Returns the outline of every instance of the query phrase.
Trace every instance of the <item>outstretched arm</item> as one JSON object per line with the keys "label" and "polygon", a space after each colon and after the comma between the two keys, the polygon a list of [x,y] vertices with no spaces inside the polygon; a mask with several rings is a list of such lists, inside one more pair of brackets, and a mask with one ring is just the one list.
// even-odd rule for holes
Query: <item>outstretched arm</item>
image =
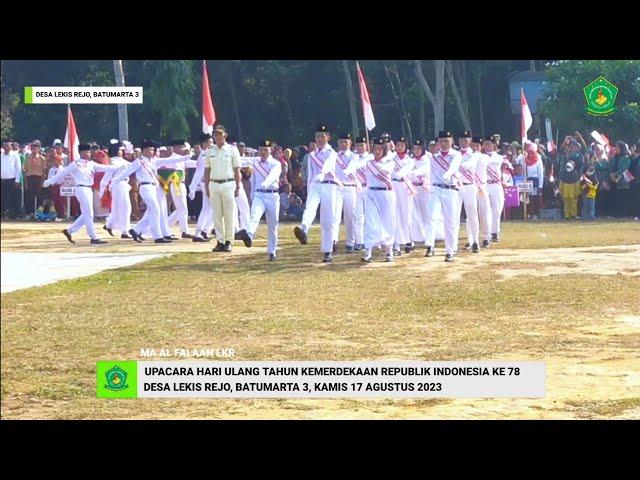
{"label": "outstretched arm", "polygon": [[70,174],[77,170],[77,164],[74,162],[62,169],[61,169],[50,179],[46,180],[43,184],[44,187],[48,187],[48,186],[56,184],[61,183],[66,175]]}

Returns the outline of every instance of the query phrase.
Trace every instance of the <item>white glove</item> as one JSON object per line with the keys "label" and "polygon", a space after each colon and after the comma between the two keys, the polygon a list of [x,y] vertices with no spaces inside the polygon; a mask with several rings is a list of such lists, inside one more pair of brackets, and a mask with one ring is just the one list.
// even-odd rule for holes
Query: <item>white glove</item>
{"label": "white glove", "polygon": [[314,178],[314,181],[319,182],[323,181],[324,179],[325,174],[319,173],[321,174],[317,174]]}
{"label": "white glove", "polygon": [[193,201],[195,198],[195,189],[189,189],[189,196],[188,194],[189,199]]}
{"label": "white glove", "polygon": [[47,186],[48,188],[51,184],[50,180],[45,180],[43,184],[43,187],[47,188]]}
{"label": "white glove", "polygon": [[260,185],[262,189],[266,189],[268,185],[267,186],[266,182],[262,181]]}

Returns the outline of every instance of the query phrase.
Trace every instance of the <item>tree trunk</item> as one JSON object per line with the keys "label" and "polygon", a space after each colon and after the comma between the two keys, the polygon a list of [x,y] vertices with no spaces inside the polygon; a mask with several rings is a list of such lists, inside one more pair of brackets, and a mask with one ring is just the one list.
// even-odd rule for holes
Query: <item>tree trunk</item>
{"label": "tree trunk", "polygon": [[288,87],[285,79],[283,74],[282,83],[282,90],[283,100],[285,107],[289,123],[290,132],[292,136],[292,139],[296,137],[295,125],[294,121],[291,107],[288,98]]}
{"label": "tree trunk", "polygon": [[[127,104],[117,104],[119,135],[119,140],[129,140],[128,129],[128,125]],[[125,81],[122,60],[114,60],[114,70],[116,87],[125,87]]]}
{"label": "tree trunk", "polygon": [[482,99],[482,90],[481,86],[482,80],[482,72],[479,72],[476,78],[476,83],[478,96],[479,114],[480,127],[481,135],[486,135],[484,120],[483,106]]}
{"label": "tree trunk", "polygon": [[447,73],[450,79],[458,112],[462,120],[465,130],[470,130],[470,123],[467,111],[465,111],[461,96],[456,83],[452,68],[451,61],[446,61],[446,67]]}
{"label": "tree trunk", "polygon": [[420,101],[419,112],[419,137],[424,140],[426,136],[426,126],[425,103],[425,97],[424,90],[421,88],[418,89]]}
{"label": "tree trunk", "polygon": [[445,91],[445,84],[444,80],[445,76],[445,60],[435,60],[436,91],[435,92],[436,108],[434,109],[435,117],[434,133],[436,137],[439,132],[444,129],[444,113]]}
{"label": "tree trunk", "polygon": [[347,59],[342,61],[344,70],[346,86],[346,90],[348,98],[351,119],[352,125],[352,135],[357,136],[359,131],[358,118],[356,111],[356,104],[353,86],[352,81],[350,74]]}
{"label": "tree trunk", "polygon": [[394,100],[395,105],[400,117],[400,121],[402,130],[402,135],[406,137],[405,125],[403,117],[402,110],[399,99],[399,95],[396,92],[396,88],[393,81],[388,65],[385,63],[384,67],[386,75],[389,81],[391,88]]}
{"label": "tree trunk", "polygon": [[393,66],[393,70],[398,86],[400,104],[401,114],[404,124],[406,128],[406,135],[408,138],[409,142],[412,142],[412,131],[408,111],[406,107],[405,97],[404,92],[397,68],[397,65],[394,61]]}
{"label": "tree trunk", "polygon": [[237,100],[234,82],[233,77],[233,63],[231,60],[229,63],[228,78],[229,88],[231,93],[232,105],[233,106],[236,123],[237,131],[237,135],[238,141],[242,141],[243,139],[240,114]]}

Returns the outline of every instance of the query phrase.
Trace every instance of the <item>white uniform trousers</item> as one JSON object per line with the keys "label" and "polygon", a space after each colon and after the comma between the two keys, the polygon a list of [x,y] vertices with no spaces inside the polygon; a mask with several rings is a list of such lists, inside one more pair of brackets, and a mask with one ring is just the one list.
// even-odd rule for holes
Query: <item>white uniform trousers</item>
{"label": "white uniform trousers", "polygon": [[321,248],[321,251],[325,253],[331,253],[333,249],[333,238],[335,206],[337,185],[332,183],[327,183],[313,182],[307,196],[306,206],[303,215],[301,228],[307,234],[314,219],[320,205]]}
{"label": "white uniform trousers", "polygon": [[367,187],[363,186],[361,190],[356,192],[355,220],[355,243],[358,245],[364,245],[364,235],[365,213],[365,206],[367,191]]}
{"label": "white uniform trousers", "polygon": [[366,197],[365,214],[364,239],[364,244],[366,249],[370,249],[378,245],[383,245],[390,248],[394,242],[394,236],[396,228],[396,197],[393,191],[389,190],[376,190],[368,189]]}
{"label": "white uniform trousers", "polygon": [[131,187],[127,181],[123,180],[111,185],[111,211],[106,221],[107,228],[118,230],[123,233],[127,233],[130,228],[130,218],[132,209],[129,194]]}
{"label": "white uniform trousers", "polygon": [[157,201],[160,213],[159,218],[159,223],[162,236],[171,236],[171,232],[168,221],[168,214],[167,195],[164,190],[164,189],[161,185],[156,187]]}
{"label": "white uniform trousers", "polygon": [[477,185],[462,185],[459,196],[459,204],[464,206],[466,217],[466,229],[468,242],[472,245],[475,243],[479,243],[479,225],[477,201]]}
{"label": "white uniform trousers", "polygon": [[338,239],[340,222],[344,212],[344,220],[346,236],[346,246],[354,246],[355,242],[356,216],[356,187],[355,186],[345,186],[336,190],[336,211],[334,215],[334,234],[333,241],[337,243]]}
{"label": "white uniform trousers", "polygon": [[491,234],[500,234],[500,225],[501,217],[504,205],[504,189],[502,184],[489,184],[488,187],[489,196],[491,207]]}
{"label": "white uniform trousers", "polygon": [[444,236],[446,253],[453,255],[457,246],[457,239],[455,238],[456,228],[456,222],[459,222],[459,215],[456,219],[456,213],[458,213],[458,191],[456,190],[443,188],[432,185],[430,188],[429,201],[427,209],[427,237],[424,244],[433,248],[435,241],[438,227],[437,223],[442,213],[444,217]]}
{"label": "white uniform trousers", "polygon": [[80,215],[67,230],[72,234],[79,230],[85,225],[88,236],[92,239],[97,239],[93,222],[94,218],[94,208],[93,201],[94,203],[93,189],[88,187],[76,186],[76,193],[75,195],[79,203],[81,212]]}
{"label": "white uniform trousers", "polygon": [[236,221],[234,228],[234,232],[244,229],[244,230],[248,230],[250,220],[251,212],[248,200],[245,189],[241,186],[238,197],[235,197],[234,208],[234,218]]}
{"label": "white uniform trousers", "polygon": [[396,226],[394,238],[394,243],[397,245],[404,245],[411,242],[411,230],[413,203],[413,197],[407,190],[407,188],[403,181],[394,181],[393,182],[394,191],[396,196]]}
{"label": "white uniform trousers", "polygon": [[275,255],[277,247],[278,219],[278,215],[280,207],[280,198],[279,193],[255,192],[250,212],[251,212],[248,231],[248,234],[253,238],[258,227],[262,214],[266,215],[268,234],[268,238],[267,253]]}
{"label": "white uniform trousers", "polygon": [[170,185],[170,190],[174,205],[176,208],[168,218],[168,223],[169,227],[173,226],[175,223],[179,223],[180,229],[182,233],[188,233],[188,218],[187,195],[187,190],[185,184],[182,182],[178,184],[178,188],[173,182]]}
{"label": "white uniform trousers", "polygon": [[491,205],[487,187],[485,183],[484,193],[481,193],[479,189],[478,192],[477,198],[479,225],[479,237],[483,240],[490,240],[491,228],[491,220],[492,216],[491,211]]}
{"label": "white uniform trousers", "polygon": [[229,242],[233,243],[234,239],[234,228],[236,221],[234,217],[235,209],[235,198],[234,196],[236,185],[235,181],[231,181],[220,184],[212,181],[209,185],[211,207],[213,212],[216,235],[217,241],[221,243]]}
{"label": "white uniform trousers", "polygon": [[142,218],[133,229],[138,234],[150,232],[154,240],[164,237],[160,225],[160,208],[158,204],[158,189],[156,186],[149,184],[139,186],[139,193],[146,205],[146,209]]}
{"label": "white uniform trousers", "polygon": [[213,225],[213,216],[212,211],[211,202],[203,188],[202,192],[202,204],[200,212],[198,217],[196,229],[196,236],[200,237],[202,231],[208,234],[211,229]]}
{"label": "white uniform trousers", "polygon": [[418,195],[413,198],[412,221],[410,229],[412,242],[425,242],[427,226],[427,209],[429,198],[429,192],[421,186],[415,186],[418,191]]}

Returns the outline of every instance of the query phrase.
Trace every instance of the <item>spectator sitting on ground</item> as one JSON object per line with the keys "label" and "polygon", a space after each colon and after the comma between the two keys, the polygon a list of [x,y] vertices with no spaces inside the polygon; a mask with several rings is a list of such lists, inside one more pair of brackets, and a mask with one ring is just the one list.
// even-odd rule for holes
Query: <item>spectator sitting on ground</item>
{"label": "spectator sitting on ground", "polygon": [[280,220],[286,220],[286,212],[288,208],[289,202],[289,196],[291,193],[291,186],[292,185],[288,184],[281,185],[280,202],[280,207],[279,216]]}

